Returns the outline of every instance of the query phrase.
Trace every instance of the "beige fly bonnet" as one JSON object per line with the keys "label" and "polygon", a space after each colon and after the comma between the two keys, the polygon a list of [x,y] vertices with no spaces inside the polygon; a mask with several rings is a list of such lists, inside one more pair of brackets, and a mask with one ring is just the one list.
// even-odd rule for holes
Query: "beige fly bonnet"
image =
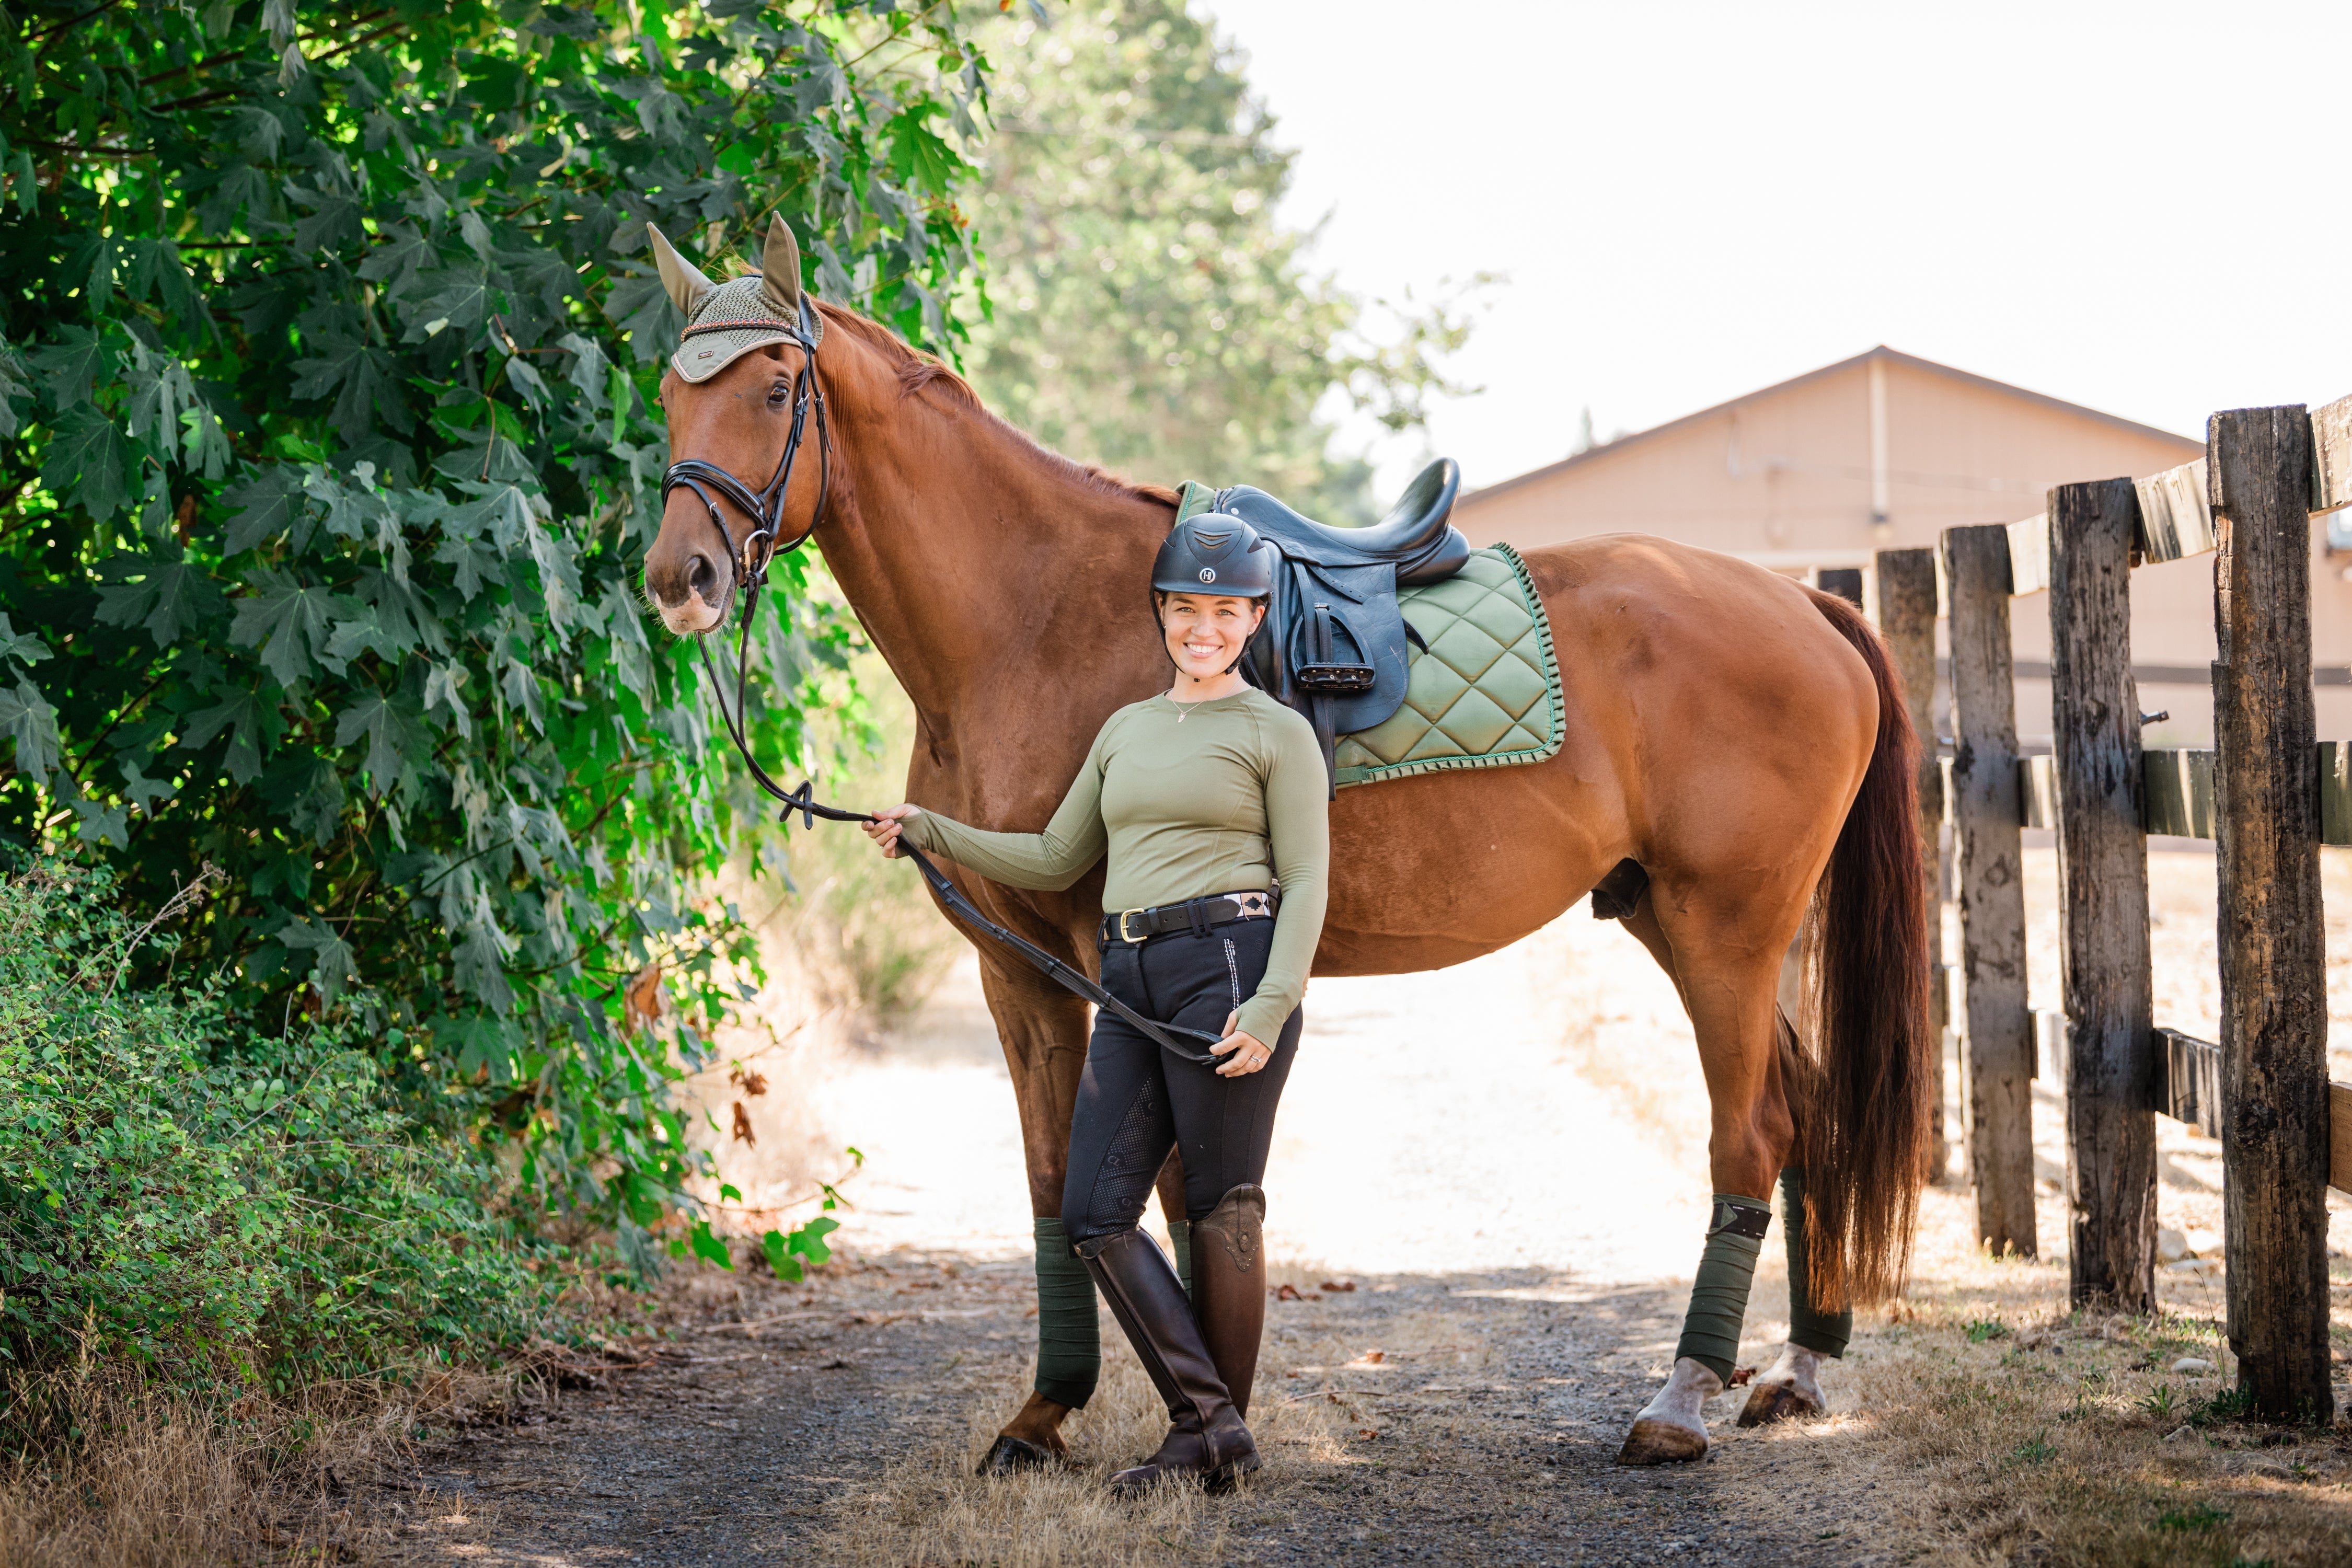
{"label": "beige fly bonnet", "polygon": [[646,226],[665,290],[688,321],[671,363],[678,375],[690,384],[706,381],[749,351],[771,342],[792,342],[814,349],[822,337],[823,321],[802,286],[798,247],[783,217],[776,214],[764,242],[761,269],[716,285],[686,259],[654,225]]}

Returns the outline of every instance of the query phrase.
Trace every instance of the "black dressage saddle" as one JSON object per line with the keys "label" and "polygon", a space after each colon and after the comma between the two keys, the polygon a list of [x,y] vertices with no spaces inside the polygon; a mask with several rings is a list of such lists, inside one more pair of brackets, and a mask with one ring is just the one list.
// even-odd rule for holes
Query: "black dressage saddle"
{"label": "black dressage saddle", "polygon": [[1190,510],[1219,510],[1246,521],[1283,555],[1266,619],[1243,661],[1244,677],[1307,718],[1313,725],[1336,793],[1334,753],[1337,735],[1370,729],[1396,712],[1407,691],[1407,641],[1424,645],[1401,614],[1396,590],[1442,581],[1460,571],[1471,551],[1466,540],[1448,521],[1459,487],[1459,465],[1445,458],[1423,469],[1381,521],[1363,528],[1333,527],[1308,519],[1273,496],[1248,485],[1225,489]]}

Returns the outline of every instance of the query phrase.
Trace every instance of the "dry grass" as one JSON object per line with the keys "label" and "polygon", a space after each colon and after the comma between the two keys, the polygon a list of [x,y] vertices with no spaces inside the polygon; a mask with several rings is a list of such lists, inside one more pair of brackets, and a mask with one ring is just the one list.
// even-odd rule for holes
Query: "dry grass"
{"label": "dry grass", "polygon": [[[1075,1467],[1056,1472],[984,1480],[972,1473],[973,1456],[985,1451],[1008,1411],[1018,1408],[1029,1391],[1027,1373],[974,1379],[965,1391],[961,1428],[893,1461],[875,1482],[845,1490],[834,1503],[825,1561],[861,1568],[984,1563],[995,1568],[1108,1568],[1227,1561],[1227,1519],[1255,1499],[1292,1489],[1302,1477],[1355,1464],[1347,1444],[1360,1412],[1323,1394],[1315,1360],[1356,1353],[1330,1343],[1291,1344],[1271,1334],[1263,1355],[1251,1426],[1265,1462],[1234,1498],[1209,1499],[1195,1486],[1166,1486],[1138,1500],[1114,1500],[1102,1487],[1107,1475],[1150,1455],[1167,1431],[1166,1408],[1107,1317],[1103,1380],[1091,1404],[1065,1423]],[[1312,1289],[1314,1271],[1293,1268],[1276,1279]]]}
{"label": "dry grass", "polygon": [[[413,1483],[417,1445],[459,1426],[500,1419],[556,1398],[558,1356],[551,1352],[493,1373],[428,1369],[406,1384],[388,1379],[320,1385],[290,1401],[251,1397],[215,1409],[98,1377],[66,1373],[18,1382],[10,1392],[12,1415],[37,1407],[47,1441],[0,1466],[0,1563],[14,1568],[214,1568],[222,1563],[377,1562],[410,1519],[429,1515],[445,1539],[487,1529],[461,1500],[440,1498]],[[371,1484],[395,1489],[394,1499],[361,1504],[354,1489]]]}
{"label": "dry grass", "polygon": [[[2352,1563],[2352,1429],[2282,1426],[2232,1419],[2227,1393],[2235,1384],[2217,1311],[2178,1300],[2145,1319],[2068,1312],[2063,1265],[1993,1258],[1964,1251],[1966,1194],[1931,1194],[1931,1237],[1942,1244],[1905,1302],[1860,1336],[1823,1427],[1843,1426],[1844,1468],[1879,1482],[1876,1507],[1925,1563],[2308,1564]],[[2184,1357],[2214,1363],[2214,1372],[2173,1372]],[[2352,1326],[2338,1317],[2337,1343],[2352,1342]]]}
{"label": "dry grass", "polygon": [[[2161,1310],[2145,1317],[2069,1310],[2065,1261],[1992,1258],[1971,1245],[1972,1200],[1964,1187],[1944,1187],[1926,1195],[1916,1277],[1903,1301],[1862,1321],[1848,1359],[1823,1377],[1832,1409],[1824,1418],[1754,1435],[1729,1431],[1736,1396],[1712,1409],[1732,1474],[1743,1474],[1762,1453],[1812,1495],[1828,1497],[1830,1520],[1864,1545],[1858,1560],[1943,1564],[2307,1564],[2352,1563],[2352,1428],[2340,1420],[2347,1392],[2337,1384],[2338,1423],[2326,1429],[2244,1421],[2232,1415],[2234,1369],[2221,1335],[2219,1275],[2193,1268],[2160,1275]],[[1780,1280],[1759,1279],[1742,1356],[1759,1360],[1775,1349]],[[2045,1247],[2063,1244],[2063,1200],[2045,1190],[2039,1220]],[[2338,1310],[2335,1336],[2339,1362],[2352,1342],[2352,1315]],[[2167,1186],[2166,1223],[2180,1224],[2185,1194]],[[2211,1370],[2173,1371],[2187,1357],[2212,1363]]]}

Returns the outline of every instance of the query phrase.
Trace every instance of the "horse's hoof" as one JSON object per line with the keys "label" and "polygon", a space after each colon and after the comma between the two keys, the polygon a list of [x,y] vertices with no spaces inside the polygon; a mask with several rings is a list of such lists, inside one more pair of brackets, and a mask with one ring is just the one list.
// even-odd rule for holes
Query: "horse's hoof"
{"label": "horse's hoof", "polygon": [[982,1477],[1004,1477],[1024,1472],[1060,1468],[1068,1462],[1063,1456],[1043,1446],[1006,1435],[1000,1435],[979,1463],[976,1473]]}
{"label": "horse's hoof", "polygon": [[1693,1462],[1705,1458],[1710,1446],[1705,1432],[1655,1418],[1637,1418],[1622,1448],[1617,1462],[1622,1465],[1637,1466]]}
{"label": "horse's hoof", "polygon": [[1819,1415],[1822,1405],[1790,1381],[1755,1384],[1738,1419],[1738,1427],[1751,1428],[1775,1422]]}

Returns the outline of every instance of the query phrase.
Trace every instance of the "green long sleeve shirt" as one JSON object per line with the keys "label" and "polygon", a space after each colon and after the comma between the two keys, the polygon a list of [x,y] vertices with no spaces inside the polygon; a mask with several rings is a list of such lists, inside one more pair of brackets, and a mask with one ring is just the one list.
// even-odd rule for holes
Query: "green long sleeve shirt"
{"label": "green long sleeve shirt", "polygon": [[1042,834],[976,830],[925,808],[902,829],[909,841],[1008,886],[1044,890],[1066,889],[1108,851],[1104,909],[1111,912],[1279,885],[1281,898],[1266,971],[1240,1012],[1239,1029],[1269,1045],[1301,1001],[1327,910],[1329,854],[1327,777],[1314,732],[1305,719],[1255,688],[1211,701],[1180,705],[1164,694],[1118,710],[1105,722],[1075,781]]}

